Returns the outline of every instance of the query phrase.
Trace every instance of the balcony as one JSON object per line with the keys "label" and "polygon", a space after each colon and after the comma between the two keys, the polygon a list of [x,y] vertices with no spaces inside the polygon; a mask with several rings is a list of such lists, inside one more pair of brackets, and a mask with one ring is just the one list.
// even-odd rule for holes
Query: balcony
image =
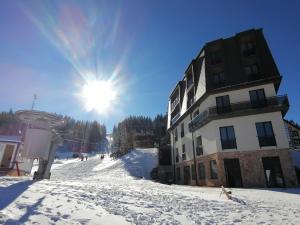
{"label": "balcony", "polygon": [[264,113],[277,111],[281,111],[284,116],[288,110],[289,104],[288,97],[285,95],[281,96],[276,96],[267,98],[262,102],[255,102],[247,101],[236,103],[230,104],[230,110],[220,110],[217,106],[209,108],[195,117],[189,124],[189,130],[192,132],[197,129],[201,127],[210,121],[216,119],[221,119],[231,117],[242,116],[260,113]]}
{"label": "balcony", "polygon": [[180,113],[176,114],[171,120],[171,125],[172,125],[179,119],[180,115]]}

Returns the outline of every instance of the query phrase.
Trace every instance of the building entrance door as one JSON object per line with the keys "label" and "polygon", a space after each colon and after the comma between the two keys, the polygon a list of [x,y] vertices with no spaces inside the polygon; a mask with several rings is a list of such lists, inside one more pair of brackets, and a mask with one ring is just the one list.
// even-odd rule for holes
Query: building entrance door
{"label": "building entrance door", "polygon": [[225,169],[227,186],[230,187],[242,187],[243,185],[242,181],[241,172],[240,168],[239,159],[235,158],[233,159],[224,159],[224,165]]}
{"label": "building entrance door", "polygon": [[10,164],[14,149],[14,145],[6,145],[5,150],[4,148],[4,153],[1,161],[1,165],[0,166],[3,168],[9,168]]}
{"label": "building entrance door", "polygon": [[269,188],[276,187],[285,187],[285,184],[282,171],[279,157],[263,157],[262,159],[264,171],[267,187],[271,187]]}
{"label": "building entrance door", "polygon": [[185,185],[189,185],[191,182],[190,170],[190,166],[185,166],[184,169],[184,183]]}

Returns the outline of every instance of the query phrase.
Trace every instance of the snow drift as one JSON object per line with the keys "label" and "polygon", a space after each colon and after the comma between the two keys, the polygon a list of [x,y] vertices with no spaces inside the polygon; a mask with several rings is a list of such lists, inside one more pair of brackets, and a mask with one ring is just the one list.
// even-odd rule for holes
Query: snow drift
{"label": "snow drift", "polygon": [[103,159],[102,163],[93,168],[93,171],[97,171],[110,170],[110,172],[115,172],[119,173],[126,172],[132,176],[141,178],[150,179],[150,174],[153,168],[157,167],[158,161],[158,150],[155,148],[150,148],[148,149],[136,149],[116,160],[107,157]]}

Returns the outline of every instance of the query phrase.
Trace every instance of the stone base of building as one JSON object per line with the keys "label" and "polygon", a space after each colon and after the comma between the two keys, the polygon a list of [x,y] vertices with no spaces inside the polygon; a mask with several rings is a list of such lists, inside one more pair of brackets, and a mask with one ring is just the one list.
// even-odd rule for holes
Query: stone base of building
{"label": "stone base of building", "polygon": [[158,174],[158,178],[159,182],[167,184],[169,184],[173,183],[174,180],[173,175],[173,167],[171,166],[158,166],[157,170]]}
{"label": "stone base of building", "polygon": [[[295,170],[290,153],[288,149],[274,149],[270,150],[238,151],[220,152],[205,156],[197,157],[196,160],[196,171],[192,172],[194,160],[184,162],[176,165],[176,168],[180,168],[180,179],[178,179],[178,175],[176,173],[176,183],[179,184],[193,185],[218,187],[222,185],[226,187],[245,187],[249,188],[256,187],[296,187],[297,185]],[[211,165],[211,161],[215,161],[216,165],[217,177],[212,178]],[[203,163],[205,170],[205,176],[199,177],[199,171],[198,164]],[[188,174],[188,169],[191,172]]]}

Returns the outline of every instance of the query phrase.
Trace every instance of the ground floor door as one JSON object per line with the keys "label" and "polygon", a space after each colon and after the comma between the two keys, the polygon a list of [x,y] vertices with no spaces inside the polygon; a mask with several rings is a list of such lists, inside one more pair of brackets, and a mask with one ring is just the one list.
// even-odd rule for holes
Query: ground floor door
{"label": "ground floor door", "polygon": [[224,163],[226,178],[228,188],[229,187],[241,187],[243,186],[239,160],[238,158],[233,158],[235,159],[224,159]]}
{"label": "ground floor door", "polygon": [[14,149],[14,145],[6,145],[4,151],[3,157],[2,158],[0,167],[5,168],[9,168],[10,164],[13,154]]}
{"label": "ground floor door", "polygon": [[189,185],[191,182],[190,167],[191,166],[184,166],[184,183],[185,185]]}
{"label": "ground floor door", "polygon": [[264,171],[267,187],[285,187],[285,184],[281,166],[279,157],[263,157],[262,160]]}

